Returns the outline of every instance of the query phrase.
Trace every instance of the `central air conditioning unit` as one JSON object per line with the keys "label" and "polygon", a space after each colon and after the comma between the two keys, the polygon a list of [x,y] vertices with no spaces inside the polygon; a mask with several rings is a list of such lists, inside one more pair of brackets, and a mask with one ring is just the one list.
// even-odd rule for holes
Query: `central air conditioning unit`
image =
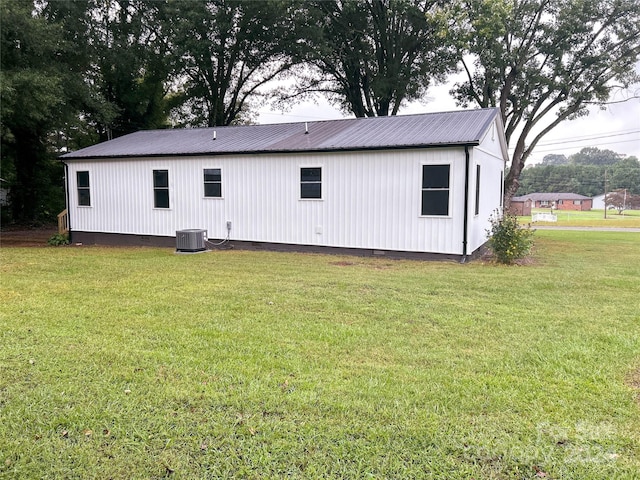
{"label": "central air conditioning unit", "polygon": [[190,252],[205,251],[205,242],[207,238],[207,231],[200,229],[187,229],[185,230],[176,231],[176,250],[180,252]]}

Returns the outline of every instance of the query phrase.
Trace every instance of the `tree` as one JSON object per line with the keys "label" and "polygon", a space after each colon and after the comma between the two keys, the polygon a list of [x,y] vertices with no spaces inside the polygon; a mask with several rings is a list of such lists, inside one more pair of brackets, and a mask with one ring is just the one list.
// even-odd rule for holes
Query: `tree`
{"label": "tree", "polygon": [[569,159],[565,155],[561,154],[546,154],[543,158],[541,165],[565,165],[569,163]]}
{"label": "tree", "polygon": [[[607,150],[600,150],[596,148],[586,148],[575,154],[570,156],[568,164],[541,164],[525,168],[520,177],[518,195],[522,195],[535,192],[567,192],[590,196],[599,195],[605,191],[605,177],[607,182],[607,190],[626,189],[628,193],[640,194],[640,163],[635,156],[626,157],[622,154]],[[551,155],[552,158],[559,157],[566,158],[561,155]]]}
{"label": "tree", "polygon": [[[2,102],[2,157],[3,171],[11,172],[11,204],[14,221],[31,221],[51,214],[49,202],[61,204],[62,196],[61,166],[54,162],[55,154],[51,148],[50,135],[69,118],[76,114],[81,103],[90,96],[89,89],[78,74],[86,68],[88,63],[80,42],[76,43],[70,42],[66,33],[63,20],[47,14],[46,9],[38,8],[29,0],[0,2],[0,16],[2,20],[0,47],[0,94]],[[86,7],[83,2],[68,2],[76,15],[82,16]]]}
{"label": "tree", "polygon": [[114,109],[113,119],[95,119],[95,127],[100,135],[100,140],[105,140],[143,129],[163,128],[167,126],[170,110],[180,104],[182,97],[169,93],[170,77],[174,74],[176,61],[171,50],[170,35],[166,28],[167,2],[150,0],[112,0],[108,2],[96,2],[91,11],[89,31],[96,67],[95,71],[86,75],[96,83],[101,95]]}
{"label": "tree", "polygon": [[609,207],[615,208],[619,214],[626,210],[631,210],[640,209],[640,195],[635,195],[630,193],[625,189],[619,189],[607,194],[605,200],[605,204]]}
{"label": "tree", "polygon": [[640,194],[640,163],[636,157],[631,156],[621,160],[608,169],[609,186],[613,189],[626,189],[628,193],[636,194]]}
{"label": "tree", "polygon": [[172,45],[179,60],[179,75],[185,79],[182,87],[188,101],[184,104],[183,115],[184,123],[196,126],[208,126],[227,125],[248,120],[251,99],[259,96],[264,85],[280,76],[292,66],[282,44],[295,41],[292,37],[295,10],[290,2],[275,0],[255,1],[209,0],[205,1],[170,3],[167,24],[172,32]]}
{"label": "tree", "polygon": [[624,155],[608,150],[601,150],[595,147],[588,147],[580,150],[580,152],[574,154],[569,157],[570,162],[577,165],[613,165],[623,159]]}
{"label": "tree", "polygon": [[298,25],[300,41],[296,44],[293,52],[307,68],[305,75],[300,75],[296,95],[322,93],[344,110],[358,117],[396,115],[404,102],[423,98],[432,80],[442,80],[455,64],[454,49],[448,38],[448,20],[444,6],[447,2],[436,0],[317,0],[305,3],[305,22]]}
{"label": "tree", "polygon": [[538,165],[524,169],[521,175],[518,195],[539,192],[557,193],[565,192],[591,196],[598,195],[604,191],[604,173],[605,167],[594,165],[581,165],[569,164],[567,165]]}
{"label": "tree", "polygon": [[614,88],[626,88],[640,79],[634,68],[640,54],[640,3],[635,0],[611,0],[589,1],[561,0],[462,0],[467,17],[460,30],[465,41],[459,55],[467,80],[455,85],[452,92],[461,106],[473,104],[483,107],[499,107],[502,116],[507,140],[513,150],[509,171],[505,179],[505,206],[518,188],[520,175],[530,154],[541,139],[561,122],[587,114],[589,105],[607,103]]}

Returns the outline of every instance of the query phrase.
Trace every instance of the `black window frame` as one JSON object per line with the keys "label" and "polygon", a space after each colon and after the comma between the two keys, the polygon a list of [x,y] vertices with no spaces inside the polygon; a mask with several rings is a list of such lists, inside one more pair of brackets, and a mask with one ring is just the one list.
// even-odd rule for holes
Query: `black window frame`
{"label": "black window frame", "polygon": [[322,200],[322,166],[316,166],[314,167],[300,167],[300,199],[305,200]]}
{"label": "black window frame", "polygon": [[[78,199],[78,206],[91,207],[90,181],[90,175],[89,171],[86,171],[76,171],[76,182]],[[81,173],[83,177],[86,175],[86,182],[84,181],[85,179],[81,179]]]}
{"label": "black window frame", "polygon": [[[170,209],[169,180],[169,169],[153,169],[153,176],[154,202],[154,208],[159,209]],[[158,178],[161,173],[165,173],[165,179]]]}
{"label": "black window frame", "polygon": [[[450,217],[451,170],[451,164],[422,164],[421,195],[421,216],[425,216]],[[446,168],[446,179],[444,174]]]}
{"label": "black window frame", "polygon": [[475,215],[479,215],[480,207],[480,188],[481,182],[480,184],[481,172],[481,167],[480,165],[476,165],[476,179],[475,202]]}
{"label": "black window frame", "polygon": [[[203,170],[204,198],[222,198],[222,168],[204,168]],[[214,179],[211,178],[207,179],[208,175],[214,177]],[[215,179],[216,175],[218,179]]]}

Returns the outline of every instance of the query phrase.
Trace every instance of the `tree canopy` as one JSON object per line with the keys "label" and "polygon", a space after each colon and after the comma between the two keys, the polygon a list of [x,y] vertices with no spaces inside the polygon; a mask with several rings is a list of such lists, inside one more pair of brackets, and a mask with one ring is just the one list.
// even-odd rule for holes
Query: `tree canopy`
{"label": "tree canopy", "polygon": [[227,125],[247,120],[250,116],[251,99],[259,97],[264,85],[290,69],[291,64],[286,45],[294,40],[291,35],[295,18],[291,3],[279,0],[248,1],[228,0],[177,2],[169,4],[168,24],[172,33],[172,42],[178,65],[177,75],[186,100],[182,112],[182,123],[197,126]]}
{"label": "tree canopy", "polygon": [[595,148],[586,148],[566,158],[566,163],[560,164],[543,163],[524,169],[520,178],[520,187],[516,194],[521,195],[537,192],[557,193],[562,192],[574,193],[589,196],[595,196],[611,190],[621,189],[633,194],[640,194],[640,163],[635,156],[626,157],[610,150],[602,150]]}
{"label": "tree canopy", "polygon": [[449,37],[450,16],[445,7],[448,2],[437,0],[316,0],[305,2],[303,16],[306,20],[298,25],[300,39],[294,52],[307,73],[299,76],[300,83],[293,89],[299,94],[318,92],[325,94],[345,111],[359,117],[396,115],[404,102],[423,98],[430,84],[435,80],[443,80],[446,74],[452,72],[456,61],[454,45]]}
{"label": "tree canopy", "polygon": [[607,194],[605,200],[606,205],[617,210],[619,215],[621,214],[626,210],[640,209],[640,195],[631,193],[626,189],[618,189]]}
{"label": "tree canopy", "polygon": [[569,163],[568,159],[565,155],[561,154],[548,154],[543,157],[541,164],[544,165],[564,165]]}
{"label": "tree canopy", "polygon": [[[76,40],[85,41],[84,37],[73,37],[64,26],[70,17],[84,18],[86,5],[80,2],[60,5],[66,7],[67,13],[45,9],[37,10],[31,1],[17,0],[9,2],[0,2],[0,17],[2,21],[0,32],[0,93],[2,105],[1,127],[2,172],[11,184],[10,198],[13,218],[19,221],[31,221],[42,215],[52,215],[51,208],[61,208],[61,169],[56,167],[50,136],[67,123],[73,121],[81,111],[96,111],[102,108],[102,103],[94,100],[92,86],[84,81],[83,75],[90,67],[89,57]],[[52,195],[58,199],[51,206]],[[56,196],[52,190],[59,190]]]}
{"label": "tree canopy", "polygon": [[114,112],[111,118],[93,119],[101,140],[113,138],[139,130],[166,127],[168,116],[172,108],[179,104],[180,96],[170,94],[169,87],[176,63],[164,25],[168,15],[166,3],[149,0],[114,0],[110,2],[102,2],[95,1],[87,28],[93,50],[93,60],[96,67],[92,76],[102,98],[110,105]]}
{"label": "tree canopy", "polygon": [[461,106],[500,107],[507,141],[513,150],[509,172],[505,179],[505,200],[509,199],[518,189],[520,175],[530,154],[541,139],[563,121],[587,114],[589,105],[607,102],[614,88],[625,88],[639,80],[635,67],[640,51],[640,3],[635,0],[610,0],[588,1],[560,0],[462,0],[465,20],[460,24],[461,46],[461,62],[468,78],[455,86],[452,92]]}
{"label": "tree canopy", "polygon": [[[515,193],[527,158],[540,139],[561,122],[585,114],[589,105],[606,102],[614,88],[624,88],[639,79],[634,67],[640,55],[640,3],[635,0],[453,0],[208,0],[188,2],[169,0],[88,0],[82,1],[14,0],[0,2],[0,69],[2,176],[11,186],[11,218],[19,222],[52,217],[64,202],[60,166],[55,160],[57,154],[141,129],[225,125],[251,121],[255,108],[265,101],[293,102],[305,95],[324,95],[347,112],[359,117],[398,114],[406,102],[424,99],[434,82],[446,80],[457,64],[467,76],[451,92],[461,106],[499,107],[513,154],[505,188],[506,200]],[[577,168],[608,168],[612,184],[623,188],[636,172],[632,159],[587,150],[564,166],[573,180],[581,176]],[[562,158],[545,158],[545,166],[562,164]],[[628,172],[621,169],[621,162],[628,162]]]}

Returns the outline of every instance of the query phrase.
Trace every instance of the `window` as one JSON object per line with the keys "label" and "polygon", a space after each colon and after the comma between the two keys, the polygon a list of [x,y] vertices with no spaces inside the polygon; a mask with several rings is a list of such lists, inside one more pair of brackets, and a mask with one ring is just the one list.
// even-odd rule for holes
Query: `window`
{"label": "window", "polygon": [[222,193],[221,168],[217,168],[213,169],[204,169],[204,197],[214,197],[218,198],[222,197]]}
{"label": "window", "polygon": [[321,167],[316,167],[312,168],[301,168],[300,172],[301,192],[300,197],[303,199],[321,199],[321,171],[322,171]]}
{"label": "window", "polygon": [[154,199],[154,208],[169,208],[169,189],[168,170],[153,170]]}
{"label": "window", "polygon": [[423,165],[422,176],[422,202],[421,215],[448,216],[449,212],[450,169],[450,165]]}
{"label": "window", "polygon": [[548,207],[549,205],[549,201],[545,200],[541,200],[543,201],[540,201],[540,206],[543,207]]}
{"label": "window", "polygon": [[581,200],[574,200],[573,203],[575,205],[581,205]]}
{"label": "window", "polygon": [[77,181],[78,203],[79,206],[91,206],[90,195],[89,171],[77,171]]}
{"label": "window", "polygon": [[481,171],[480,165],[476,165],[476,180],[475,201],[475,215],[479,215],[480,205],[479,206],[480,199],[480,169]]}

